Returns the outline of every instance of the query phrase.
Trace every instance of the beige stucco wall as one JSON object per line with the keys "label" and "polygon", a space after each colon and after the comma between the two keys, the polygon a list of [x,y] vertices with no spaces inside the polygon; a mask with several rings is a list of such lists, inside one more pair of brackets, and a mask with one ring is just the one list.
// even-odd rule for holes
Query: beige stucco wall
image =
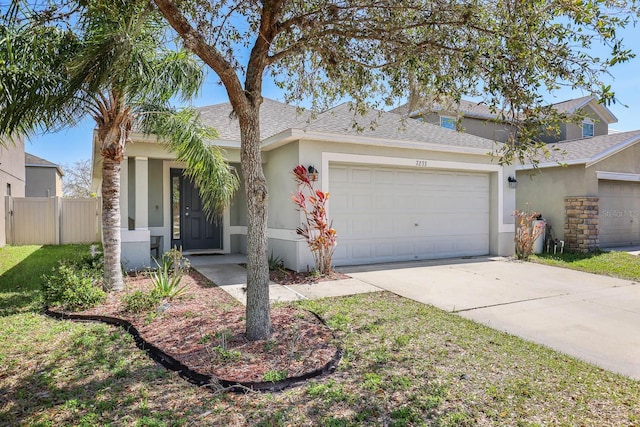
{"label": "beige stucco wall", "polygon": [[295,166],[299,164],[299,146],[298,142],[293,142],[268,152],[264,158],[268,161],[263,165],[265,176],[267,180],[269,195],[269,210],[268,227],[275,229],[294,229],[298,226],[299,214],[291,200],[291,196],[296,190],[296,185],[293,176],[292,171]]}
{"label": "beige stucco wall", "polygon": [[518,210],[526,210],[540,212],[552,227],[556,238],[562,239],[564,235],[564,213],[565,209],[564,200],[566,196],[573,196],[596,195],[587,192],[584,164],[564,167],[543,168],[536,171],[517,171],[518,186],[516,192],[516,205]]}
{"label": "beige stucco wall", "polygon": [[614,154],[588,166],[587,168],[588,189],[592,192],[597,190],[597,179],[596,172],[599,171],[625,173],[640,174],[640,143],[636,142],[636,143]]}
{"label": "beige stucco wall", "polygon": [[24,138],[14,138],[13,142],[4,140],[0,141],[0,194],[2,197],[2,213],[0,216],[0,248],[6,244],[6,216],[5,199],[10,187],[11,195],[15,197],[25,197],[25,165],[24,142]]}

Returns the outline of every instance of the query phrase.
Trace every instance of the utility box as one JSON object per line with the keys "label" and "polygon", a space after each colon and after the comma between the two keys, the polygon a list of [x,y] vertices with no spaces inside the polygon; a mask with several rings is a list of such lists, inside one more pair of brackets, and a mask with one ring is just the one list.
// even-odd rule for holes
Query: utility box
{"label": "utility box", "polygon": [[533,247],[533,253],[538,254],[542,253],[544,249],[545,236],[546,228],[546,220],[543,219],[533,220],[532,223],[533,229],[534,231],[541,227],[541,231],[538,237],[534,240]]}

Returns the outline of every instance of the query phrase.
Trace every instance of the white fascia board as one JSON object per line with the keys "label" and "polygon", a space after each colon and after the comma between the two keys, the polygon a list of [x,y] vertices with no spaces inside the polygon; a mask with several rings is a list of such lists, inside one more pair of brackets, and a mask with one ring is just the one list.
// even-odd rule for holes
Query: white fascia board
{"label": "white fascia board", "polygon": [[266,151],[277,147],[293,140],[316,140],[330,142],[386,147],[411,149],[452,153],[469,154],[485,156],[490,153],[491,149],[434,144],[432,143],[407,141],[382,138],[353,135],[346,135],[326,132],[310,131],[306,131],[298,129],[289,129],[265,140],[263,143],[262,148]]}
{"label": "white fascia board", "polygon": [[601,104],[593,97],[589,102],[592,106],[592,107],[601,118],[608,124],[619,122],[618,121],[617,117],[605,106]]}
{"label": "white fascia board", "polygon": [[589,97],[575,107],[568,111],[569,114],[575,113],[578,110],[582,108],[587,105],[593,101],[598,101],[594,99],[596,98],[590,97]]}
{"label": "white fascia board", "polygon": [[613,172],[601,171],[596,171],[597,179],[602,180],[628,181],[631,182],[640,182],[640,174],[626,173]]}
{"label": "white fascia board", "polygon": [[572,160],[561,162],[556,161],[540,163],[536,165],[530,164],[522,165],[518,165],[515,167],[516,171],[525,170],[541,169],[544,168],[559,167],[586,164],[590,159],[575,159]]}
{"label": "white fascia board", "polygon": [[587,168],[603,160],[636,143],[640,140],[640,135],[636,135],[596,155],[591,158],[586,164]]}

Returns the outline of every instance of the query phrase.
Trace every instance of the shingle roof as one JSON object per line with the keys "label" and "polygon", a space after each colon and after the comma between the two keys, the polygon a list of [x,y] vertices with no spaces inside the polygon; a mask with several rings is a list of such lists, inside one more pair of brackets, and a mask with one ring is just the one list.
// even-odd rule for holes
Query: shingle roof
{"label": "shingle roof", "polygon": [[[493,113],[489,107],[485,104],[467,100],[461,100],[457,106],[451,108],[442,106],[438,104],[436,104],[430,109],[435,112],[443,111],[448,112],[459,112],[465,115],[487,119],[493,119],[497,118],[497,114]],[[390,112],[407,116],[408,115],[413,115],[414,111],[409,111],[409,104],[407,103],[389,111]]]}
{"label": "shingle roof", "polygon": [[25,166],[49,167],[55,167],[61,175],[65,175],[59,165],[56,164],[36,156],[25,152]]}
{"label": "shingle roof", "polygon": [[[469,117],[475,117],[485,119],[495,119],[499,116],[491,110],[486,104],[465,100],[461,100],[459,104],[453,110]],[[598,101],[594,96],[585,96],[578,98],[563,101],[550,105],[557,111],[563,113],[571,114],[593,101]],[[600,113],[609,123],[613,123],[617,121],[616,117],[604,106],[600,106]],[[408,111],[408,104],[405,104],[390,111],[400,114],[407,115],[415,115],[418,113],[413,111]],[[444,111],[450,110],[437,104],[432,107],[433,112]]]}
{"label": "shingle roof", "polygon": [[309,131],[328,132],[357,136],[430,143],[435,144],[479,148],[490,150],[495,147],[494,141],[461,132],[448,129],[435,125],[414,120],[404,120],[401,115],[377,110],[372,110],[363,116],[354,112],[352,103],[345,103],[320,114],[302,129]]}
{"label": "shingle roof", "polygon": [[586,163],[597,160],[601,156],[608,152],[615,152],[628,146],[640,140],[640,129],[635,131],[621,132],[612,134],[559,142],[547,145],[551,153],[551,157],[547,159],[539,158],[540,162],[551,165],[558,162],[563,163],[573,162],[574,163]]}
{"label": "shingle roof", "polygon": [[[299,111],[297,107],[266,98],[264,98],[263,103],[260,109],[260,120],[261,134],[260,139],[262,140],[288,129],[296,127],[300,123],[304,123],[313,113],[308,110]],[[231,141],[240,141],[240,130],[238,121],[235,117],[231,117],[232,111],[231,103],[225,103],[197,108],[200,112],[202,121],[208,125],[213,127],[218,131],[219,139]]]}
{"label": "shingle roof", "polygon": [[590,96],[587,96],[579,98],[562,101],[558,103],[552,104],[552,107],[559,112],[566,113],[572,113],[581,107],[589,103],[592,99],[594,100],[596,99]]}
{"label": "shingle roof", "polygon": [[[342,104],[334,108],[318,113],[307,110],[300,112],[296,107],[266,98],[260,110],[261,141],[289,129],[294,129],[305,132],[327,133],[360,137],[378,138],[384,140],[397,140],[411,142],[421,142],[449,146],[467,147],[491,150],[496,147],[493,141],[472,135],[413,120],[406,120],[401,115],[377,110],[371,110],[363,116],[356,112],[351,103]],[[228,103],[199,108],[203,122],[217,129],[220,140],[240,141],[240,132],[237,119],[230,117],[231,105]]]}

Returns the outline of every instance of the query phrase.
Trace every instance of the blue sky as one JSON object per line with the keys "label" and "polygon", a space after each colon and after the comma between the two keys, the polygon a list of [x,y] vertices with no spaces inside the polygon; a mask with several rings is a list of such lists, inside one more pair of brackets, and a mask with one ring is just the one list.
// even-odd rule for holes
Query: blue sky
{"label": "blue sky", "polygon": [[[606,79],[606,83],[612,85],[619,102],[608,107],[618,119],[618,123],[613,124],[609,128],[624,131],[640,129],[640,29],[631,27],[620,33],[626,46],[634,51],[639,56],[626,63],[616,65],[612,70],[611,78]],[[86,118],[79,126],[54,133],[35,136],[26,142],[26,151],[37,156],[61,165],[70,164],[78,160],[91,158],[91,145],[94,123],[92,119]],[[193,106],[204,106],[228,101],[224,88],[218,84],[214,73],[210,72],[207,81],[201,91],[201,95],[193,101]],[[553,103],[583,96],[588,94],[567,90],[562,90],[553,97],[549,95],[548,102]],[[263,96],[282,101],[282,94],[266,76]]]}

